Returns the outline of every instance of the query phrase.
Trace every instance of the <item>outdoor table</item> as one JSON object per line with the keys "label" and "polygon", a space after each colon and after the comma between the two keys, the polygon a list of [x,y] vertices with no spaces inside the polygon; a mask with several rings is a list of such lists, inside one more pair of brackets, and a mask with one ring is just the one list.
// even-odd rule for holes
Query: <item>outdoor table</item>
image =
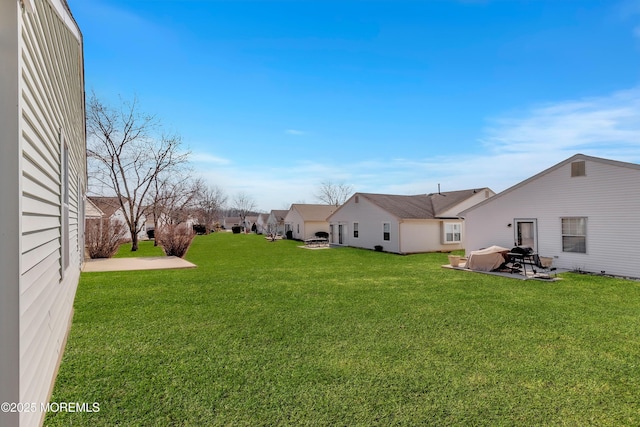
{"label": "outdoor table", "polygon": [[[534,252],[526,253],[522,253],[508,252],[507,254],[513,265],[517,260],[522,267],[522,270],[525,277],[527,277],[526,270],[527,261],[531,266],[532,272],[533,274],[533,267],[535,264],[535,258],[538,254]],[[511,270],[512,274],[514,272],[514,268],[512,266]]]}

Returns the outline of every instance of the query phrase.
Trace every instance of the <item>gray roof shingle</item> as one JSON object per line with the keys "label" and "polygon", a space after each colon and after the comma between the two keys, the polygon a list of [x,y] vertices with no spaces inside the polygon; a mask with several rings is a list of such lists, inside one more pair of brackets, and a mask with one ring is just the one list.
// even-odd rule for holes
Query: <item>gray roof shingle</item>
{"label": "gray roof shingle", "polygon": [[398,195],[363,193],[355,193],[358,195],[365,198],[381,208],[387,211],[400,219],[432,219],[439,218],[441,214],[456,205],[461,203],[481,190],[481,189],[464,190],[416,195]]}

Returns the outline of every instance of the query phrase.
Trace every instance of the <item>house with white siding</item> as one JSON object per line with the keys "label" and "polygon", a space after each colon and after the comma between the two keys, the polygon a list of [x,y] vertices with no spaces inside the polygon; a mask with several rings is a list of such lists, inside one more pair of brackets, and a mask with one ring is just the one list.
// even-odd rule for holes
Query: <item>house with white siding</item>
{"label": "house with white siding", "polygon": [[225,216],[222,221],[222,227],[229,231],[235,226],[239,226],[241,225],[242,219],[238,216]]}
{"label": "house with white siding", "polygon": [[286,228],[292,231],[292,238],[298,240],[303,240],[315,237],[315,232],[324,232],[329,233],[329,223],[326,219],[338,208],[334,205],[312,204],[292,204],[284,220]]}
{"label": "house with white siding", "polygon": [[[64,349],[73,314],[73,304],[83,259],[84,237],[83,225],[84,199],[87,184],[83,60],[83,45],[81,32],[64,0],[8,0],[0,2],[0,165],[0,273],[0,402],[48,403]],[[14,412],[0,411],[0,426],[23,427],[41,425],[45,415],[38,406],[34,412]]]}
{"label": "house with white siding", "polygon": [[541,256],[553,258],[553,266],[560,268],[640,278],[640,264],[637,258],[640,248],[640,165],[577,154],[507,189],[488,200],[462,212],[466,225],[465,244],[466,252],[495,245],[509,248],[519,245],[530,247]]}
{"label": "house with white siding", "polygon": [[257,215],[247,215],[242,222],[242,226],[244,231],[247,232],[257,231],[257,226],[256,224],[258,217]]}
{"label": "house with white siding", "polygon": [[256,232],[259,234],[265,234],[267,231],[267,223],[269,216],[269,214],[264,213],[260,213],[257,217],[256,221],[256,225],[257,229]]}
{"label": "house with white siding", "polygon": [[[90,215],[93,211],[92,205],[98,208],[102,215],[100,219],[104,219],[108,218],[111,222],[121,222],[128,231],[128,228],[125,215],[118,197],[96,196],[87,196],[87,206],[85,210],[85,214],[87,221],[91,219]],[[149,226],[146,215],[142,215],[140,222],[140,229],[138,232],[138,240],[148,240],[147,230]],[[153,221],[150,221],[152,230],[154,228]],[[127,231],[128,235],[130,239],[130,232]]]}
{"label": "house with white siding", "polygon": [[475,189],[417,195],[398,195],[363,193],[355,193],[328,218],[330,229],[330,243],[334,245],[373,249],[402,254],[455,250],[462,249],[462,237],[464,233],[464,224],[458,213],[463,210],[493,196],[494,192],[488,188]]}
{"label": "house with white siding", "polygon": [[303,240],[315,237],[316,233],[321,231],[329,234],[329,221],[326,219],[339,207],[332,205],[309,204],[299,203],[293,203],[284,219],[286,229],[291,230],[292,237],[297,240]]}
{"label": "house with white siding", "polygon": [[283,235],[286,231],[285,224],[285,218],[288,214],[288,210],[271,210],[269,216],[267,220],[267,234]]}

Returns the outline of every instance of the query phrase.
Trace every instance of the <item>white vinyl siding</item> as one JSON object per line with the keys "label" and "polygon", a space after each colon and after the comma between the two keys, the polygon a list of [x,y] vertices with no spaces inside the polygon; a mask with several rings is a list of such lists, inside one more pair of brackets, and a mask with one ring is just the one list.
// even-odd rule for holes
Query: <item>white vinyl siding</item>
{"label": "white vinyl siding", "polygon": [[61,260],[62,272],[61,276],[64,276],[64,273],[69,266],[69,259],[70,253],[69,242],[70,238],[69,227],[70,218],[69,205],[69,157],[68,148],[64,139],[61,135],[60,144],[62,150],[61,161],[61,169],[60,173],[61,177],[61,214],[62,218],[61,235]]}
{"label": "white vinyl siding", "polygon": [[[334,240],[331,242],[338,244],[338,225],[342,225],[344,236],[343,245],[373,250],[377,245],[382,246],[384,251],[388,252],[399,253],[399,224],[396,218],[378,206],[372,203],[363,196],[359,196],[359,200],[356,204],[354,195],[334,213],[329,218],[329,222],[334,225]],[[390,241],[383,240],[383,223],[390,223]],[[358,239],[354,238],[351,228],[354,222],[358,222]]]}
{"label": "white vinyl siding", "polygon": [[[602,159],[585,158],[587,175],[578,179],[571,177],[571,162],[563,162],[492,198],[484,204],[471,209],[465,213],[465,250],[470,251],[494,245],[510,248],[514,245],[514,218],[537,218],[537,251],[540,256],[553,257],[553,265],[558,268],[597,272],[604,271],[610,274],[635,277],[640,277],[640,265],[635,258],[640,249],[640,185],[640,165],[623,164]],[[560,218],[587,217],[587,253],[564,252],[562,245],[562,223]]]}
{"label": "white vinyl siding", "polygon": [[[338,225],[343,225],[343,230],[349,226],[355,230],[357,224],[358,237],[356,239],[354,232],[345,235],[344,245],[368,249],[373,249],[377,246],[382,246],[385,252],[400,253],[406,254],[439,251],[446,251],[462,249],[461,242],[443,245],[443,219],[405,219],[401,220],[372,202],[362,195],[354,196],[328,218],[333,228],[332,243],[338,243]],[[444,222],[459,224],[461,234],[464,234],[464,225],[461,220],[451,219]],[[385,234],[384,223],[388,224],[389,240],[384,240]],[[484,200],[484,193],[479,191],[477,200]],[[354,201],[358,196],[358,202]]]}
{"label": "white vinyl siding", "polygon": [[[19,393],[18,402],[47,402],[57,366],[61,356],[71,318],[73,302],[83,258],[84,237],[80,234],[83,215],[81,202],[86,186],[86,152],[84,118],[84,92],[82,46],[79,31],[62,0],[42,0],[36,2],[33,13],[20,11],[14,15],[18,20],[18,44],[14,53],[19,59],[18,99],[14,99],[14,105],[18,105],[19,133],[13,143],[19,145],[20,169],[17,185],[20,189],[20,248],[12,248],[20,253],[18,285],[19,289],[19,318],[15,320],[15,327],[19,329]],[[42,413],[20,413],[19,425],[39,425]]]}

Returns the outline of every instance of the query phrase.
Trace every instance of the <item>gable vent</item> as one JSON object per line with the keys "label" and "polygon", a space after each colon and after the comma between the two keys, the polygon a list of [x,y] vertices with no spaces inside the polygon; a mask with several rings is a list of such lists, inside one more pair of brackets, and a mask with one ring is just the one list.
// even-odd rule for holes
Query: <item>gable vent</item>
{"label": "gable vent", "polygon": [[577,161],[571,163],[571,177],[576,177],[585,176],[586,174],[586,168],[585,161]]}

